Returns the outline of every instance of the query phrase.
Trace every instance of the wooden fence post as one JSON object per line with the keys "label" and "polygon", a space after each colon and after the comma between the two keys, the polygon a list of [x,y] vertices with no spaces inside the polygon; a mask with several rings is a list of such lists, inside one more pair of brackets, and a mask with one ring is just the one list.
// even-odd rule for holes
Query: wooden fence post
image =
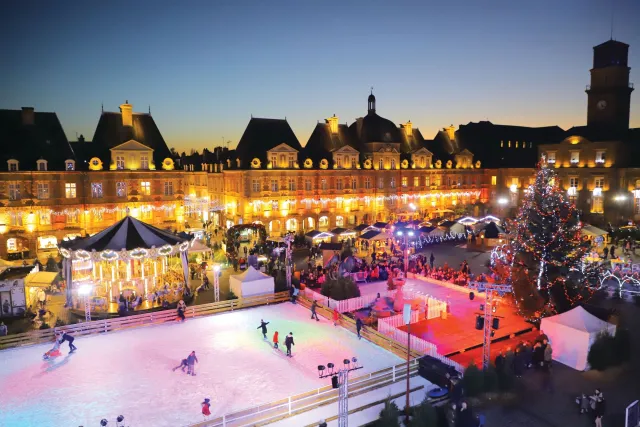
{"label": "wooden fence post", "polygon": [[291,398],[289,395],[288,400],[288,414],[291,415]]}

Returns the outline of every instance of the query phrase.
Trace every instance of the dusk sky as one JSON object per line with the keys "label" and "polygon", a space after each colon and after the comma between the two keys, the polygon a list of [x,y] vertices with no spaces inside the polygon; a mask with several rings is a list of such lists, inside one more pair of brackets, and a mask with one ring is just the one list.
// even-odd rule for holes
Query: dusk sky
{"label": "dusk sky", "polygon": [[[441,127],[489,119],[493,123],[538,126],[557,124],[564,128],[586,124],[586,93],[592,61],[592,47],[610,39],[612,1],[615,5],[613,38],[630,44],[631,82],[640,83],[640,1],[632,0],[447,1],[163,1],[58,1],[5,2],[0,19],[0,108],[15,109],[25,106],[57,113],[70,140],[78,133],[91,140],[103,102],[105,111],[115,111],[127,99],[139,113],[148,111],[148,105],[168,145],[181,151],[218,145],[225,139],[234,147],[251,117],[286,118],[304,146],[317,121],[336,114],[344,124],[366,114],[366,99],[373,85],[379,114],[399,124],[410,119],[430,140]],[[640,128],[640,90],[632,94],[631,126]]]}

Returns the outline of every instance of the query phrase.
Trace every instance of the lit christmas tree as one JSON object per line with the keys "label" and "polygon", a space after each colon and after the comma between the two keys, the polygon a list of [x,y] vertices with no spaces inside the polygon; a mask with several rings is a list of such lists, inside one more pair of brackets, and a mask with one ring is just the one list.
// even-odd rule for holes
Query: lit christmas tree
{"label": "lit christmas tree", "polygon": [[514,295],[522,313],[528,317],[539,317],[549,313],[566,310],[591,292],[588,282],[592,272],[584,270],[582,261],[590,245],[580,237],[582,225],[577,209],[566,197],[564,191],[558,186],[555,171],[547,166],[543,156],[536,174],[534,183],[526,190],[519,214],[514,223],[512,246],[501,257],[494,258],[494,271],[504,278],[506,273],[513,287]]}

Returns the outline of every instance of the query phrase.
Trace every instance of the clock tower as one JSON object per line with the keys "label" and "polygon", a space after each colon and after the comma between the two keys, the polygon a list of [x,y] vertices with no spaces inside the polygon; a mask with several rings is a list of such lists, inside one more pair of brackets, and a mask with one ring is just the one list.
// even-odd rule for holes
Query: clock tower
{"label": "clock tower", "polygon": [[633,86],[629,81],[630,68],[628,66],[628,44],[612,40],[606,42],[594,47],[593,67],[590,71],[591,75],[591,83],[586,90],[588,97],[588,114],[587,123],[588,127],[615,133],[629,129],[630,113],[630,99]]}

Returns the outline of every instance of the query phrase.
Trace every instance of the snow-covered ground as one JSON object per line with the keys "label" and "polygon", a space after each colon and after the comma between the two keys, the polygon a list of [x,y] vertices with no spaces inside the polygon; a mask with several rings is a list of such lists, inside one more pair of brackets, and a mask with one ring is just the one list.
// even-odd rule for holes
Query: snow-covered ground
{"label": "snow-covered ground", "polygon": [[[63,343],[62,355],[52,362],[44,362],[41,357],[52,345],[47,344],[0,352],[0,426],[97,426],[102,418],[108,419],[111,426],[115,425],[115,418],[122,413],[129,427],[155,426],[181,426],[202,420],[200,404],[206,396],[212,400],[211,413],[215,416],[300,393],[330,384],[330,379],[317,379],[317,366],[332,362],[339,366],[344,358],[356,356],[365,367],[357,375],[378,370],[402,362],[400,358],[364,340],[359,341],[353,334],[339,327],[334,327],[328,320],[312,321],[308,310],[297,305],[285,303],[189,320],[183,324],[166,324],[99,336],[79,337],[74,341],[79,350],[68,356],[68,345]],[[292,359],[272,348],[270,343],[274,330],[279,330],[281,346],[287,333],[293,332],[295,343]],[[199,361],[195,377],[171,370],[192,351],[196,351]],[[258,327],[261,318],[269,322],[269,341],[265,342]]]}

